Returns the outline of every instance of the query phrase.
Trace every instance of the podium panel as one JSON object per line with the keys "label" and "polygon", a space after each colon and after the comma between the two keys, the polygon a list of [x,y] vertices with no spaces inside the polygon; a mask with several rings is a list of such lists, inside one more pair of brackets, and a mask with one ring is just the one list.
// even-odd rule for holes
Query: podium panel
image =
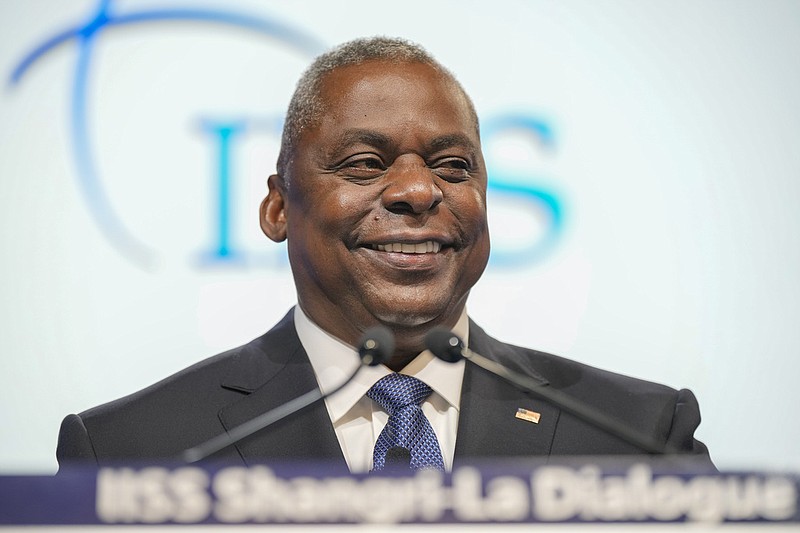
{"label": "podium panel", "polygon": [[800,529],[800,475],[770,472],[719,472],[697,469],[671,461],[635,462],[584,461],[547,464],[508,460],[457,466],[450,474],[429,470],[353,475],[327,464],[294,464],[238,466],[222,465],[119,465],[61,471],[57,476],[0,476],[0,526],[147,525],[150,532],[159,530],[152,526],[197,525],[227,527],[258,524],[292,527],[292,531],[303,531],[301,526],[366,524],[376,531],[399,524],[414,524],[419,529],[506,525],[523,527],[557,525],[557,531],[582,530],[589,524],[604,525],[605,529],[624,525],[624,531],[636,531],[656,525],[691,526],[696,531],[772,525]]}

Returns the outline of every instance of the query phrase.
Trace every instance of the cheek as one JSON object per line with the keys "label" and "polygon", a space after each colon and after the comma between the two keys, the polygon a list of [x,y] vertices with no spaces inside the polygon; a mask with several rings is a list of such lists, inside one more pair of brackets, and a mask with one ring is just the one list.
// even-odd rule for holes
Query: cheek
{"label": "cheek", "polygon": [[373,221],[371,215],[375,201],[368,188],[346,183],[345,184],[320,181],[317,188],[307,187],[296,192],[289,218],[290,226],[294,226],[295,236],[307,240],[314,240],[318,246],[331,244],[331,240],[344,241],[347,246],[353,244],[359,233]]}
{"label": "cheek", "polygon": [[447,199],[451,210],[458,221],[467,239],[472,241],[476,241],[480,239],[482,235],[488,232],[487,222],[486,199],[484,191],[472,188],[472,189],[459,191]]}
{"label": "cheek", "polygon": [[454,213],[459,221],[465,244],[471,249],[465,257],[465,273],[470,272],[465,277],[471,283],[475,283],[483,272],[488,262],[490,251],[490,238],[487,217],[485,190],[480,189],[473,189],[466,193],[461,195],[458,202],[454,203]]}

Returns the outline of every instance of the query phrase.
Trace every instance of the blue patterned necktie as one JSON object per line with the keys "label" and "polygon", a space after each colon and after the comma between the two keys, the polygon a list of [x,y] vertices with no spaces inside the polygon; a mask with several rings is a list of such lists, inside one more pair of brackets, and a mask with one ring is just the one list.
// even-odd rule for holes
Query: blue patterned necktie
{"label": "blue patterned necktie", "polygon": [[396,373],[384,377],[374,384],[366,394],[383,408],[390,416],[375,445],[373,459],[373,470],[382,470],[385,465],[386,453],[389,448],[398,446],[408,449],[411,455],[411,469],[433,468],[443,471],[444,467],[441,451],[435,433],[420,407],[423,401],[432,393],[432,389],[423,382],[413,377]]}

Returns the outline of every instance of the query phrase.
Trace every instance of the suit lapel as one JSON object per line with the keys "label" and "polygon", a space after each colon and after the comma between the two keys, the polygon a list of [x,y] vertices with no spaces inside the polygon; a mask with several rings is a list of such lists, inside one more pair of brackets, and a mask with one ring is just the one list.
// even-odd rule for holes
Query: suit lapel
{"label": "suit lapel", "polygon": [[[560,413],[558,409],[521,390],[504,380],[476,366],[468,361],[465,369],[455,453],[456,466],[462,459],[479,457],[520,456],[549,456]],[[470,327],[470,348],[478,353],[528,375],[547,385],[547,381],[509,346],[496,341],[471,322]],[[519,408],[540,414],[538,423],[515,417]]]}
{"label": "suit lapel", "polygon": [[[265,335],[244,347],[239,354],[233,369],[222,381],[222,386],[246,394],[242,399],[220,410],[218,417],[227,431],[318,387],[311,365],[297,335],[290,310],[283,320]],[[236,443],[236,449],[247,464],[272,459],[283,460],[312,459],[345,462],[323,400],[318,402]]]}

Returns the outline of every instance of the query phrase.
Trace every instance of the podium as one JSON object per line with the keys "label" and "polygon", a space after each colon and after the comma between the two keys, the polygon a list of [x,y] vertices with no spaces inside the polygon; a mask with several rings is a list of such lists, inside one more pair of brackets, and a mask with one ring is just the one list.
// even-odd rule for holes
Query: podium
{"label": "podium", "polygon": [[604,459],[593,458],[539,461],[529,459],[484,461],[457,465],[450,474],[433,471],[394,471],[383,474],[351,474],[324,463],[300,463],[241,465],[124,464],[64,470],[56,476],[0,476],[0,526],[41,526],[45,528],[74,525],[201,525],[206,532],[211,525],[270,524],[275,528],[337,524],[365,524],[381,530],[403,523],[429,527],[449,524],[520,527],[552,525],[558,532],[563,524],[624,524],[628,531],[644,528],[664,531],[666,523],[683,529],[691,523],[693,532],[719,528],[755,530],[770,525],[800,531],[800,475],[776,472],[717,472],[678,460]]}

